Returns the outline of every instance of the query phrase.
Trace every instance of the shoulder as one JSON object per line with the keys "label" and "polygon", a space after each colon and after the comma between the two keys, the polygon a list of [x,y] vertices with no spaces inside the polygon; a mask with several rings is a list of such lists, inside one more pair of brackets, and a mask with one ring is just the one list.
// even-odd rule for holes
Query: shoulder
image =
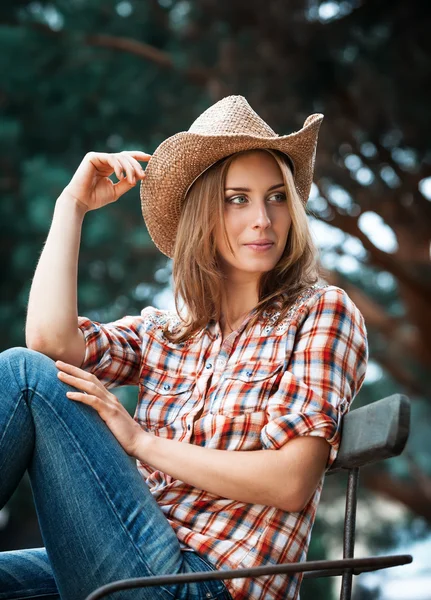
{"label": "shoulder", "polygon": [[326,311],[339,302],[348,302],[348,297],[345,291],[338,287],[321,281],[306,288],[298,294],[294,301],[287,307],[279,307],[275,310],[267,310],[263,312],[263,330],[266,335],[271,334],[282,335],[292,326],[296,327],[305,319],[309,316],[312,310],[324,306]]}
{"label": "shoulder", "polygon": [[308,301],[297,322],[297,336],[295,340],[296,348],[303,349],[312,345],[315,348],[323,348],[333,356],[338,356],[352,364],[359,366],[366,363],[368,358],[368,335],[363,315],[345,290],[336,286],[331,285],[321,291]]}
{"label": "shoulder", "polygon": [[360,310],[345,290],[335,285],[326,285],[318,290],[303,303],[300,308],[301,317],[305,318],[313,316],[315,318],[348,319],[359,322],[365,329],[365,324],[363,316]]}
{"label": "shoulder", "polygon": [[173,331],[181,322],[181,321],[177,314],[173,311],[156,308],[152,306],[147,306],[141,312],[141,316],[144,326],[147,330],[151,330],[155,331],[165,329],[167,324],[169,331]]}

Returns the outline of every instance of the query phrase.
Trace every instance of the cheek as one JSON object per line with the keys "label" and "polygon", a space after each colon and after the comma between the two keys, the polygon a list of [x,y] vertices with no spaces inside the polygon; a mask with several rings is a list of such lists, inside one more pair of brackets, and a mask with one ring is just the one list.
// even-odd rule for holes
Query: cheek
{"label": "cheek", "polygon": [[[234,215],[229,214],[229,212],[225,212],[225,221],[226,235],[231,244],[233,249],[235,248],[235,244],[239,237],[240,232],[241,228],[239,221]],[[224,230],[222,224],[216,228],[216,242],[217,248],[222,255],[227,255],[232,256],[225,235]]]}
{"label": "cheek", "polygon": [[284,237],[287,239],[288,236],[290,231],[291,225],[292,220],[291,219],[290,214],[286,214],[281,218],[279,218],[276,222],[278,225],[278,232],[280,236],[280,237]]}
{"label": "cheek", "polygon": [[225,215],[225,224],[227,235],[232,244],[241,240],[241,235],[244,230],[247,226],[245,215],[239,212],[231,212],[227,211]]}

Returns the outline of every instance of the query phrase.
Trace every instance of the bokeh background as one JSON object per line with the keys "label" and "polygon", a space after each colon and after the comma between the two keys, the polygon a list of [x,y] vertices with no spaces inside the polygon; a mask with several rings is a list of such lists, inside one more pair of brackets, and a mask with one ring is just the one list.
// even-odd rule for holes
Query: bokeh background
{"label": "bokeh background", "polygon": [[[431,279],[430,256],[431,212],[430,50],[431,10],[430,0],[258,0],[57,0],[38,2],[0,0],[0,239],[1,283],[0,306],[0,349],[24,344],[25,313],[31,279],[46,238],[56,200],[86,152],[140,149],[150,153],[168,136],[186,129],[204,109],[227,94],[242,94],[279,135],[300,129],[309,113],[323,112],[309,216],[329,282],[344,288],[365,315],[369,335],[370,359],[367,376],[354,408],[398,392],[409,395],[412,403],[411,434],[403,455],[361,470],[356,555],[406,552],[413,554],[414,564],[355,578],[354,600],[431,600],[431,401]],[[85,217],[79,268],[79,313],[104,322],[138,312],[146,305],[172,308],[171,264],[152,244],[141,217],[137,187],[114,204]],[[327,478],[309,552],[309,559],[341,558],[345,479],[339,475]],[[0,550],[43,546],[28,481],[26,476],[0,514]],[[338,596],[339,578],[304,581],[300,598],[331,600]],[[132,413],[136,400],[135,388],[121,388],[117,394]]]}

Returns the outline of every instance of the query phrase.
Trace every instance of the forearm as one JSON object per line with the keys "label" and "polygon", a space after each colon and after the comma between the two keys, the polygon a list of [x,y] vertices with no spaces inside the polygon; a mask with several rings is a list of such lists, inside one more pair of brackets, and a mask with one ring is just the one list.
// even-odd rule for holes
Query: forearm
{"label": "forearm", "polygon": [[135,456],[141,461],[192,486],[223,497],[248,503],[270,505],[292,512],[302,509],[299,486],[299,478],[295,474],[301,459],[297,447],[297,456],[292,445],[290,460],[286,460],[286,455],[275,450],[231,451],[212,449],[157,437],[143,431],[136,447]]}
{"label": "forearm", "polygon": [[26,340],[27,346],[41,351],[55,349],[59,351],[76,339],[78,334],[77,323],[77,282],[78,258],[82,226],[85,213],[85,208],[64,191],[57,200],[49,233],[38,263],[32,283],[29,298],[26,325]]}

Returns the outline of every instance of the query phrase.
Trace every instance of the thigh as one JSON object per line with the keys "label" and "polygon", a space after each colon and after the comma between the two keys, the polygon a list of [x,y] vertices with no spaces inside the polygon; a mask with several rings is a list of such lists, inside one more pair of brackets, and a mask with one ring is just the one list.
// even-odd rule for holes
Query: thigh
{"label": "thigh", "polygon": [[[65,395],[71,388],[59,380],[54,362],[42,354],[24,349],[16,349],[8,354],[7,368],[12,374],[4,402],[11,402],[10,394],[18,396],[13,414],[19,416],[18,421],[8,416],[7,433],[0,444],[0,455],[8,452],[10,437],[20,439],[23,445],[31,438],[31,449],[28,469],[42,536],[46,550],[46,558],[49,562],[49,576],[53,575],[61,600],[82,600],[99,586],[122,579],[212,569],[194,553],[182,551],[174,531],[154,499],[137,469],[135,460],[126,453],[96,411],[84,404],[71,401]],[[225,598],[225,588],[222,582],[206,583],[144,589],[117,594],[117,598],[146,600],[186,598]],[[28,569],[33,561],[27,557]]]}
{"label": "thigh", "polygon": [[[0,552],[0,600],[61,600],[56,583],[54,574],[45,548],[28,549]],[[227,600],[231,598],[222,581],[210,581],[179,586],[176,592],[176,598],[184,600]],[[184,552],[184,572],[212,571],[211,565],[194,552]],[[143,599],[142,590],[137,590],[126,592],[128,600],[139,600]],[[156,588],[147,588],[146,593],[151,597],[156,597],[157,593]],[[115,597],[119,598],[118,592]]]}
{"label": "thigh", "polygon": [[[128,456],[96,411],[89,406],[71,401],[65,395],[70,388],[58,379],[54,361],[39,353],[24,349],[8,353],[8,363],[2,366],[12,372],[17,384],[10,383],[6,395],[21,408],[11,413],[22,415],[17,425],[13,416],[8,418],[6,435],[0,448],[0,455],[8,452],[8,435],[17,436],[25,443],[30,431],[20,429],[23,422],[22,413],[28,409],[34,430],[28,470],[42,537],[59,592],[63,600],[79,600],[101,585],[120,579],[181,572],[184,566],[182,552],[175,534],[138,471],[134,459]],[[176,588],[158,589],[157,594],[142,591],[140,598],[175,598]]]}

